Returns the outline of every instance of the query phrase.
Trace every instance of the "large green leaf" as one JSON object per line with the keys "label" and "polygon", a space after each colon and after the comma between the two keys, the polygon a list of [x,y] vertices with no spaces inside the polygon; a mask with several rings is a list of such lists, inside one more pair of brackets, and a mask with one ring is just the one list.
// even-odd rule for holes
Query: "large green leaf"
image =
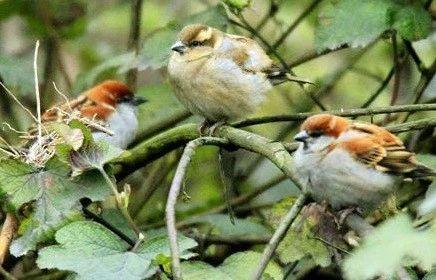
{"label": "large green leaf", "polygon": [[318,51],[326,49],[334,49],[344,44],[348,44],[352,47],[357,47],[364,46],[373,41],[385,31],[393,28],[397,29],[400,35],[404,38],[412,40],[422,39],[429,35],[431,28],[431,21],[429,13],[419,6],[410,5],[393,0],[341,0],[335,5],[329,6],[321,13],[318,26],[315,31],[315,44]]}
{"label": "large green leaf", "polygon": [[434,228],[422,231],[414,229],[412,222],[406,215],[400,214],[381,225],[368,236],[361,246],[345,259],[343,266],[344,273],[347,279],[372,279],[377,276],[381,275],[385,275],[386,277],[393,276],[396,270],[406,263],[420,266],[422,268],[428,270],[436,263],[436,232]]}
{"label": "large green leaf", "polygon": [[[110,189],[99,174],[95,172],[91,172],[74,180],[69,177],[70,170],[67,164],[62,162],[56,158],[52,158],[44,168],[36,168],[30,165],[17,160],[11,159],[0,161],[0,194],[8,207],[14,209],[18,209],[25,203],[33,202],[35,208],[32,225],[27,230],[23,237],[15,241],[21,245],[14,248],[13,253],[18,256],[26,253],[28,249],[33,249],[39,238],[48,230],[59,225],[64,220],[69,218],[74,211],[78,210],[78,202],[82,197],[87,197],[93,200],[103,200],[110,193]],[[26,245],[22,243],[27,240],[33,244]]]}
{"label": "large green leaf", "polygon": [[[78,274],[81,279],[97,280],[98,279],[125,279],[127,280],[142,279],[149,277],[155,273],[157,268],[152,262],[158,255],[164,255],[169,256],[169,243],[165,234],[151,235],[146,234],[146,238],[138,248],[132,250],[128,244],[113,233],[101,225],[93,222],[85,221],[78,221],[70,224],[61,229],[56,233],[55,237],[59,245],[49,246],[39,251],[39,255],[37,261],[38,266],[42,268],[54,268],[72,271]],[[186,250],[196,247],[196,242],[179,234],[179,245],[182,257],[189,257],[193,255]]]}
{"label": "large green leaf", "polygon": [[[214,267],[208,264],[201,262],[186,262],[182,263],[182,268],[184,279],[197,280],[209,279],[210,280],[245,280],[251,279],[252,275],[257,267],[261,258],[261,254],[257,252],[248,251],[246,252],[240,252],[229,256],[219,267]],[[284,278],[280,267],[272,260],[268,265],[261,279],[276,280],[280,280]]]}

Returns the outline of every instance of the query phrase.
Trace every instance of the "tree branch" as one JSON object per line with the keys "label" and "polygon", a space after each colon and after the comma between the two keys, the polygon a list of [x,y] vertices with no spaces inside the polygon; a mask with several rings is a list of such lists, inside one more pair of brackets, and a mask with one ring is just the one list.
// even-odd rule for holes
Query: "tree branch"
{"label": "tree branch", "polygon": [[[124,152],[117,158],[111,161],[114,173],[118,179],[123,178],[129,174],[150,162],[177,148],[181,147],[192,140],[199,137],[197,125],[193,124],[185,124],[166,131],[151,138]],[[337,110],[325,112],[343,116],[358,116],[402,112],[412,112],[436,110],[436,104],[431,104],[401,105],[377,108]],[[311,112],[309,113],[303,113],[288,115],[269,116],[244,120],[244,121],[233,123],[233,127],[242,127],[273,122],[297,121],[301,121],[317,113]],[[412,124],[404,124],[403,129],[408,129],[412,128],[417,129],[433,126],[434,122],[431,120],[422,120],[417,122],[412,122]],[[233,128],[232,133],[243,135],[246,137],[258,136],[248,132]],[[271,140],[261,137],[265,143],[271,143]],[[220,134],[218,136],[229,139],[226,134]]]}
{"label": "tree branch", "polygon": [[277,229],[274,233],[268,244],[264,250],[262,255],[261,260],[258,265],[258,267],[254,273],[251,279],[256,280],[260,280],[262,277],[262,275],[272,257],[274,252],[290,227],[299,213],[303,207],[305,202],[308,197],[308,195],[304,193],[299,195],[299,196],[287,214],[282,220],[279,225]]}
{"label": "tree branch", "polygon": [[197,148],[204,145],[218,145],[227,144],[226,140],[220,138],[210,137],[202,137],[191,141],[187,145],[180,160],[173,180],[170,189],[166,206],[166,220],[168,235],[170,243],[172,274],[175,280],[179,280],[182,279],[182,274],[180,264],[179,251],[177,241],[177,235],[175,211],[175,207],[178,195],[179,195],[185,176],[187,168]]}
{"label": "tree branch", "polygon": [[15,235],[18,229],[18,222],[14,214],[12,213],[7,213],[7,214],[0,233],[0,266],[3,264],[6,257],[9,251],[9,248],[13,238]]}

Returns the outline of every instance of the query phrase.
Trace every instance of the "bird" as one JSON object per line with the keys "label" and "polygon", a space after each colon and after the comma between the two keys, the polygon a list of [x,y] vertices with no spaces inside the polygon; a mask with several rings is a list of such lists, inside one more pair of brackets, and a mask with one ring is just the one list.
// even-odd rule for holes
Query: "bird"
{"label": "bird", "polygon": [[250,38],[226,33],[212,27],[201,24],[192,24],[184,27],[178,35],[178,40],[171,48],[173,52],[169,59],[168,68],[169,79],[174,89],[175,94],[178,99],[191,113],[204,117],[204,124],[221,124],[244,117],[254,112],[264,99],[267,92],[275,85],[288,81],[293,81],[301,83],[309,83],[309,81],[291,75],[276,65],[257,42]]}
{"label": "bird", "polygon": [[93,128],[92,136],[94,140],[103,140],[121,149],[126,149],[130,143],[134,140],[138,129],[137,106],[147,101],[146,99],[135,95],[126,84],[116,80],[107,80],[85,91],[76,98],[72,100],[66,100],[64,103],[55,105],[43,113],[41,118],[43,125],[52,122],[60,121],[67,116],[78,112],[80,117],[95,121],[97,124],[101,124],[100,129]]}
{"label": "bird", "polygon": [[344,211],[355,209],[360,213],[367,213],[377,208],[384,201],[397,190],[401,182],[406,178],[428,178],[436,175],[436,171],[418,162],[414,153],[407,150],[399,138],[384,128],[370,123],[354,121],[341,117],[329,114],[317,114],[306,119],[301,126],[301,131],[293,138],[301,143],[294,154],[295,171],[299,180],[315,201],[322,204],[327,203],[333,210]]}

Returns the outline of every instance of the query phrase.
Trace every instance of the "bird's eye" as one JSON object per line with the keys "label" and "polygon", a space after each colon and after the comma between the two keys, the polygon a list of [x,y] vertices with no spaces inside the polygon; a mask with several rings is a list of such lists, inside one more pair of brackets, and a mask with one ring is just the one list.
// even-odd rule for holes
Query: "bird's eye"
{"label": "bird's eye", "polygon": [[190,44],[191,47],[194,47],[202,45],[203,44],[199,41],[192,41]]}
{"label": "bird's eye", "polygon": [[316,138],[321,136],[322,134],[322,132],[318,131],[312,131],[314,132],[310,132],[309,135],[311,137]]}

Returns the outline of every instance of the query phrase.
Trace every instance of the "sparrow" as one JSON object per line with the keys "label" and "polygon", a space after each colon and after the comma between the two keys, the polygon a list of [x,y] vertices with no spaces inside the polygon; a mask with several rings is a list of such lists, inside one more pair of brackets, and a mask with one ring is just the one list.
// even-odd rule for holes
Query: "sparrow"
{"label": "sparrow", "polygon": [[65,103],[56,105],[44,112],[41,119],[43,124],[51,122],[61,121],[72,114],[77,113],[82,117],[99,124],[100,129],[94,127],[92,135],[94,140],[104,140],[117,147],[125,150],[134,139],[138,128],[137,110],[137,106],[145,102],[144,98],[136,96],[124,83],[114,80],[107,80],[78,95],[78,97],[72,100],[67,100]]}
{"label": "sparrow", "polygon": [[326,203],[336,210],[350,209],[354,208],[364,212],[370,211],[376,208],[393,193],[397,190],[403,179],[408,178],[422,178],[436,175],[436,171],[425,166],[417,161],[414,154],[407,150],[400,139],[385,129],[373,124],[352,121],[348,119],[328,114],[318,114],[306,119],[302,125],[301,130],[293,139],[302,143],[294,154],[296,174],[317,203]]}
{"label": "sparrow", "polygon": [[305,80],[291,75],[274,64],[272,60],[255,40],[246,37],[225,33],[212,27],[200,24],[193,24],[184,27],[178,35],[178,40],[171,48],[173,52],[169,60],[168,69],[169,78],[178,99],[191,113],[204,117],[206,123],[222,123],[247,116],[255,111],[265,98],[266,93],[275,85],[288,81],[294,81],[302,83],[309,83]]}

